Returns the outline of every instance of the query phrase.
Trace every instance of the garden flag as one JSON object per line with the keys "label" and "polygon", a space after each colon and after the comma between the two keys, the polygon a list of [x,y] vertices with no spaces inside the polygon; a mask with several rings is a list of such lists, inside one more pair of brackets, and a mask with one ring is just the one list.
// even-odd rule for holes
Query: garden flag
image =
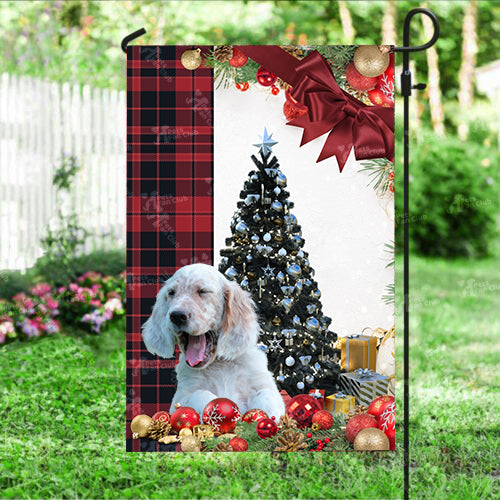
{"label": "garden flag", "polygon": [[182,452],[394,450],[394,119],[394,54],[391,46],[222,46],[129,46],[127,50],[127,382],[126,435],[128,451],[176,451]]}

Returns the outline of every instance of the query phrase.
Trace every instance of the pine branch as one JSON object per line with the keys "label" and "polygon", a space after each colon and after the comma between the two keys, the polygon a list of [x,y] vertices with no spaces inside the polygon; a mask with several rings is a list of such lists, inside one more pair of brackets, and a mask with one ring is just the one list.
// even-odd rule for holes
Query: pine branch
{"label": "pine branch", "polygon": [[389,174],[394,171],[394,163],[384,158],[362,161],[361,163],[364,167],[357,172],[368,172],[370,179],[368,186],[373,185],[373,189],[381,194],[385,194],[389,186]]}
{"label": "pine branch", "polygon": [[[316,447],[316,440],[319,439],[323,440],[327,438],[331,439],[329,445],[325,447],[325,451],[344,451],[350,448],[350,444],[345,437],[345,433],[340,428],[345,425],[345,419],[343,415],[337,414],[333,414],[334,420],[332,428],[328,430],[313,431],[309,428],[293,429],[303,434],[304,440],[308,446],[302,451],[308,451],[312,448]],[[239,421],[234,432],[240,437],[244,438],[247,442],[249,446],[248,451],[255,451],[272,452],[278,445],[277,439],[284,431],[280,431],[274,437],[263,439],[258,436],[255,423],[249,424]],[[219,443],[224,439],[224,435],[220,438],[214,437],[206,441],[204,451],[208,452],[212,452]],[[312,433],[312,438],[307,438],[308,432]]]}
{"label": "pine branch", "polygon": [[386,305],[394,304],[395,302],[395,285],[393,284],[388,284],[390,285],[386,285],[385,290],[386,290],[386,294],[382,295],[382,299]]}
{"label": "pine branch", "polygon": [[393,267],[394,267],[395,263],[395,244],[393,240],[389,243],[384,243],[385,251],[384,249],[385,252],[390,254],[392,258],[386,266],[386,268]]}

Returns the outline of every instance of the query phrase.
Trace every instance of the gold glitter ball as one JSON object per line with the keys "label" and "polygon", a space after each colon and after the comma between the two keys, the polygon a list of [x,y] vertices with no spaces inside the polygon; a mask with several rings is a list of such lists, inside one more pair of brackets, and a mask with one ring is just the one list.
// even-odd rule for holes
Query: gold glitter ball
{"label": "gold glitter ball", "polygon": [[379,49],[377,45],[361,45],[356,49],[353,61],[356,69],[363,75],[367,77],[375,77],[381,75],[388,68],[390,61],[390,57],[388,53],[382,53]]}
{"label": "gold glitter ball", "polygon": [[388,437],[386,436],[384,432],[376,428],[365,428],[360,431],[356,436],[354,443],[354,450],[359,451],[384,451],[390,449],[390,445]]}
{"label": "gold glitter ball", "polygon": [[190,436],[186,436],[181,439],[181,448],[183,452],[200,452],[201,450],[201,443],[200,439],[192,435]]}
{"label": "gold glitter ball", "polygon": [[147,415],[142,414],[136,416],[131,422],[130,427],[133,434],[133,438],[137,438],[135,436],[142,438],[148,436],[149,426],[152,421],[151,417]]}
{"label": "gold glitter ball", "polygon": [[186,69],[190,70],[194,70],[198,68],[202,62],[201,53],[201,49],[197,48],[199,49],[187,50],[182,54],[181,59],[181,63]]}

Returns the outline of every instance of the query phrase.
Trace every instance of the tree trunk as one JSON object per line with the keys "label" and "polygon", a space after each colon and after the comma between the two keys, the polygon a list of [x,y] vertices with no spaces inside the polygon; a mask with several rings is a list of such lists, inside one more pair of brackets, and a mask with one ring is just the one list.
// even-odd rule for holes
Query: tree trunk
{"label": "tree trunk", "polygon": [[471,0],[467,5],[464,17],[463,25],[462,61],[459,76],[459,91],[458,95],[459,103],[462,115],[458,130],[459,135],[462,140],[466,139],[468,132],[468,125],[463,118],[465,113],[471,106],[473,102],[474,80],[474,74],[476,59],[476,55],[478,50],[477,37],[477,0]]}
{"label": "tree trunk", "polygon": [[344,34],[345,42],[348,44],[352,44],[354,40],[355,36],[355,31],[353,26],[350,12],[347,6],[345,1],[339,0],[338,5],[339,3],[339,12],[342,26]]}
{"label": "tree trunk", "polygon": [[[438,63],[438,57],[435,45],[426,50],[427,61],[428,65],[428,80],[427,84],[432,124],[434,132],[439,136],[443,136],[445,132],[444,125],[444,114],[443,110],[440,86],[440,75]],[[424,30],[425,40],[431,40],[433,33],[433,28],[432,21],[426,16],[422,16]]]}
{"label": "tree trunk", "polygon": [[387,45],[397,45],[396,17],[396,0],[387,0],[385,7],[382,23],[382,44]]}

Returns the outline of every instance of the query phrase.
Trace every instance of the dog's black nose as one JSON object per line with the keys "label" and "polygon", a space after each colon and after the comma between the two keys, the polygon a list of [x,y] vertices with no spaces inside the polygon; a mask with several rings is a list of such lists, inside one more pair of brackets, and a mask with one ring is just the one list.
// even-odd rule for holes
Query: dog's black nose
{"label": "dog's black nose", "polygon": [[172,311],[170,314],[170,320],[177,326],[182,326],[186,324],[189,318],[189,314],[183,311],[177,310],[176,311]]}

